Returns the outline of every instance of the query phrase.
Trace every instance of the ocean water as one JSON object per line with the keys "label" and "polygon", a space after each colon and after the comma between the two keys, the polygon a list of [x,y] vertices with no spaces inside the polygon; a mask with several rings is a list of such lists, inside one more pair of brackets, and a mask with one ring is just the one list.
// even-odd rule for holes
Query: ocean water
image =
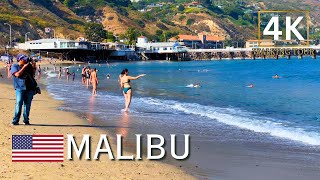
{"label": "ocean water", "polygon": [[[226,141],[230,140],[237,141],[269,141],[285,143],[293,145],[320,146],[320,140],[320,60],[305,58],[301,60],[296,59],[266,60],[240,60],[175,62],[159,61],[112,63],[108,66],[104,64],[91,64],[90,67],[98,69],[99,84],[97,97],[91,97],[91,88],[87,88],[81,84],[81,69],[77,70],[79,66],[70,66],[70,72],[76,71],[76,80],[67,82],[64,78],[58,81],[56,72],[47,71],[48,91],[57,99],[64,100],[65,104],[63,109],[82,113],[91,125],[97,123],[93,117],[97,117],[100,123],[119,127],[117,131],[124,134],[145,132],[156,133],[167,132],[167,135],[174,133],[189,133],[199,138],[204,137],[209,141]],[[129,74],[133,76],[144,73],[148,75],[131,83],[134,95],[129,115],[122,112],[124,108],[124,99],[117,81],[118,76],[123,68],[129,68]],[[222,129],[224,133],[217,137],[216,132]],[[247,137],[249,131],[255,133],[254,137]],[[280,75],[279,80],[271,77],[276,74]],[[255,135],[260,133],[264,138],[260,138]],[[253,84],[254,88],[248,88],[248,84]],[[107,74],[111,75],[110,79],[105,78]],[[200,87],[194,87],[194,84],[200,84]]]}

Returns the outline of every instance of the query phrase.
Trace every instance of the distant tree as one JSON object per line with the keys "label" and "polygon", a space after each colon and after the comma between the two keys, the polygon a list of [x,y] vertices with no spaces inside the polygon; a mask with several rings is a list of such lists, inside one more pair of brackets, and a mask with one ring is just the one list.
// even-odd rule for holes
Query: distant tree
{"label": "distant tree", "polygon": [[186,8],[182,5],[179,5],[178,8],[179,11],[184,11],[185,9]]}
{"label": "distant tree", "polygon": [[131,5],[131,1],[129,0],[104,0],[112,6],[120,6],[129,7],[127,6]]}
{"label": "distant tree", "polygon": [[94,41],[98,42],[102,41],[102,40],[107,38],[107,31],[103,28],[102,24],[94,23],[87,23],[85,26],[85,34],[88,40],[89,39],[90,41]]}
{"label": "distant tree", "polygon": [[179,17],[180,22],[181,21],[185,19],[186,17],[187,16],[183,15]]}
{"label": "distant tree", "polygon": [[208,6],[206,5],[211,5],[212,4],[212,0],[200,0],[200,4],[201,2],[202,4]]}
{"label": "distant tree", "polygon": [[236,19],[238,19],[238,17],[243,15],[244,13],[242,9],[237,6],[233,5],[232,6],[228,6],[224,8],[224,12],[230,16]]}
{"label": "distant tree", "polygon": [[230,46],[228,47],[233,46],[233,41],[230,39],[226,39],[224,42],[225,47],[226,46]]}
{"label": "distant tree", "polygon": [[115,37],[112,32],[110,32],[106,31],[107,35],[106,36],[108,42],[114,42],[115,41]]}
{"label": "distant tree", "polygon": [[70,7],[71,7],[75,4],[76,0],[64,0],[63,3],[65,6]]}
{"label": "distant tree", "polygon": [[194,19],[189,19],[188,18],[187,23],[188,26],[193,24],[195,21]]}
{"label": "distant tree", "polygon": [[156,34],[157,36],[161,36],[163,33],[163,31],[161,30],[156,30]]}
{"label": "distant tree", "polygon": [[120,34],[119,37],[121,39],[125,40],[126,44],[131,45],[135,43],[137,38],[141,33],[137,30],[135,28],[129,27],[124,34]]}

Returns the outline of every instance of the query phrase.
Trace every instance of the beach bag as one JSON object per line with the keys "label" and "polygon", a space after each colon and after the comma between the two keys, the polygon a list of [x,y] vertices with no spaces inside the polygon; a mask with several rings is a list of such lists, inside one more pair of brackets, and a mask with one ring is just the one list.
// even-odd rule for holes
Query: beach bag
{"label": "beach bag", "polygon": [[41,90],[39,86],[38,88],[38,85],[34,78],[28,73],[26,72],[27,75],[30,79],[32,81],[35,93],[35,96],[37,94],[41,94]]}

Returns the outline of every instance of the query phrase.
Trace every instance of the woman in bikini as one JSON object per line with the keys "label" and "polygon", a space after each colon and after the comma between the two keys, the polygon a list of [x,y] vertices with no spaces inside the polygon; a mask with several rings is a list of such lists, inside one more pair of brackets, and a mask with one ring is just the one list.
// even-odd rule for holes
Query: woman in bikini
{"label": "woman in bikini", "polygon": [[123,88],[123,92],[125,99],[125,112],[128,112],[129,107],[131,102],[132,96],[132,89],[130,84],[130,80],[135,80],[140,78],[141,77],[145,76],[147,74],[142,74],[138,76],[134,77],[127,75],[129,74],[128,69],[125,69],[123,70],[124,74],[121,78],[121,87]]}

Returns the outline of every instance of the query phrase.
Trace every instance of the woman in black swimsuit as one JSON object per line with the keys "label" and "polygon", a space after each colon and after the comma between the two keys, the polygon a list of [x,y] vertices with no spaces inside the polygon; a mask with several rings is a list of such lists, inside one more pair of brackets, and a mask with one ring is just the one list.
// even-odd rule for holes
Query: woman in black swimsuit
{"label": "woman in black swimsuit", "polygon": [[89,87],[90,81],[91,70],[90,67],[88,67],[85,72],[86,83],[87,89]]}

